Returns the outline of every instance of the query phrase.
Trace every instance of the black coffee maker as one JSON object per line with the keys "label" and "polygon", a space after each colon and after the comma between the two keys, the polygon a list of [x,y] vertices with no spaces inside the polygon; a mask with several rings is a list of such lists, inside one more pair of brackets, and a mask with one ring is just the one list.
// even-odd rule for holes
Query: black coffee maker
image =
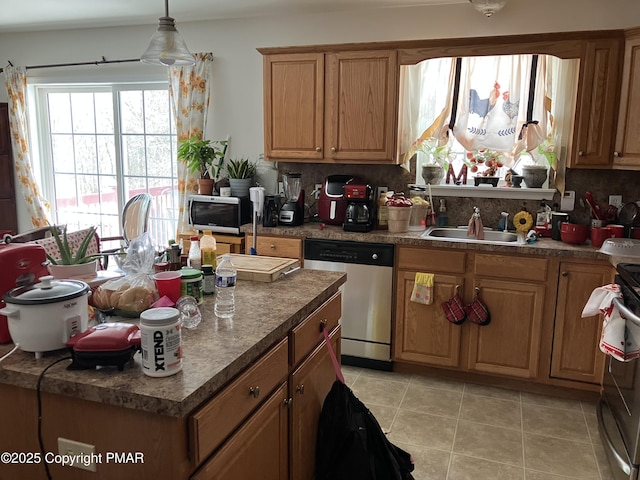
{"label": "black coffee maker", "polygon": [[266,195],[265,198],[262,219],[262,225],[265,227],[274,227],[278,225],[279,206],[280,202],[280,196],[276,195]]}
{"label": "black coffee maker", "polygon": [[347,203],[344,223],[342,228],[346,231],[363,232],[367,232],[372,230],[374,225],[374,220],[376,216],[375,208],[376,204],[373,198],[373,189],[370,185],[349,183],[344,185],[344,197]]}

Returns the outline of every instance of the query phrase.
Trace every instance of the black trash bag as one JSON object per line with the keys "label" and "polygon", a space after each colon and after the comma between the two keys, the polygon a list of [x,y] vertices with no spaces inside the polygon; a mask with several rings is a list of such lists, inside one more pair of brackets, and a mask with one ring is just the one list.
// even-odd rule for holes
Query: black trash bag
{"label": "black trash bag", "polygon": [[411,473],[415,468],[410,454],[392,444],[387,438],[374,416],[346,385],[336,380],[324,401],[319,423],[316,450],[316,480],[413,480]]}

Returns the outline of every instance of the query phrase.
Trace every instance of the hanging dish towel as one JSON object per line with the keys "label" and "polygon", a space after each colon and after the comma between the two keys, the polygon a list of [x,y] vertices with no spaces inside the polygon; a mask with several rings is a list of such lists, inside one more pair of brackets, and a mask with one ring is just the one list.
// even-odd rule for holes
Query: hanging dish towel
{"label": "hanging dish towel", "polygon": [[474,207],[474,212],[471,217],[469,221],[467,232],[467,237],[474,237],[478,240],[484,240],[484,229],[482,220],[478,209]]}
{"label": "hanging dish towel", "polygon": [[415,276],[414,285],[410,299],[411,301],[428,305],[433,304],[434,277],[434,274],[417,272]]}
{"label": "hanging dish towel", "polygon": [[640,328],[625,320],[612,302],[614,298],[621,298],[620,286],[613,284],[609,284],[595,289],[591,294],[582,312],[582,318],[600,314],[604,315],[602,332],[599,347],[602,352],[611,356],[617,360],[624,362],[640,357]]}

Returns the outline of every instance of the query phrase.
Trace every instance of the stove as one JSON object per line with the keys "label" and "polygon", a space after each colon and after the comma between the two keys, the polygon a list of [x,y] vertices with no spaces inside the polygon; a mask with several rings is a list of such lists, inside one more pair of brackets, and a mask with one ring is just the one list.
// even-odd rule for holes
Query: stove
{"label": "stove", "polygon": [[[603,442],[615,479],[638,480],[640,473],[640,359],[636,358],[626,362],[619,361],[609,355],[603,383],[602,395],[598,407],[598,417],[599,429]],[[640,334],[640,264],[618,263],[616,268],[618,273],[615,277],[615,283],[621,288],[622,300],[613,300],[625,321],[625,337],[629,334]]]}

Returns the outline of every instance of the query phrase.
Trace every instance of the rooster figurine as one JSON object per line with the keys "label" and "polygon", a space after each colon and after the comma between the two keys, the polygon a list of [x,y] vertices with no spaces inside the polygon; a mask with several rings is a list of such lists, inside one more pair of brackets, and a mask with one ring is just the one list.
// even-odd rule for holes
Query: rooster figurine
{"label": "rooster figurine", "polygon": [[510,99],[510,95],[508,91],[505,91],[502,96],[503,98],[503,103],[502,108],[504,113],[512,120],[517,117],[519,109],[519,105],[520,101],[518,100],[513,103]]}
{"label": "rooster figurine", "polygon": [[489,97],[484,99],[480,98],[476,90],[474,89],[470,89],[469,109],[470,113],[474,113],[484,118],[494,107],[500,94],[500,85],[496,82],[494,85],[494,89],[490,92]]}

